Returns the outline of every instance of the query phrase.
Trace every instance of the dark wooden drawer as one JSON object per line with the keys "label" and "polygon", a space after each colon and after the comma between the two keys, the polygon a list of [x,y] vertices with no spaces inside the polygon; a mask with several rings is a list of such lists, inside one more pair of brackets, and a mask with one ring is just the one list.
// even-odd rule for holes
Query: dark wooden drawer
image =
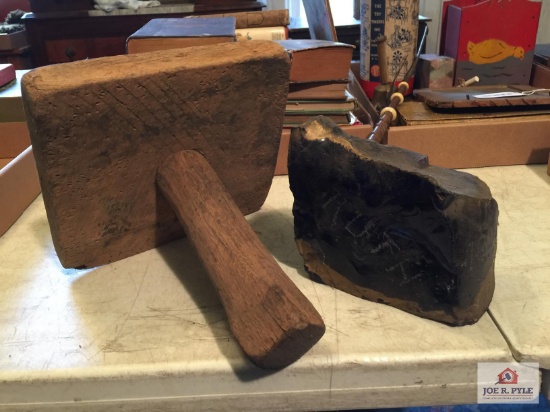
{"label": "dark wooden drawer", "polygon": [[[32,47],[34,67],[89,58],[125,54],[126,50],[126,39],[153,18],[170,17],[182,17],[197,12],[210,13],[249,11],[261,10],[263,3],[255,1],[241,1],[207,5],[195,5],[193,13],[189,12],[188,8],[179,12],[170,11],[151,14],[146,13],[126,14],[108,14],[91,16],[88,10],[70,10],[53,12],[49,11],[28,13],[23,17],[29,43]],[[78,3],[83,0],[32,0],[38,3],[49,3],[57,1],[63,3],[73,2]]]}
{"label": "dark wooden drawer", "polygon": [[81,10],[89,10],[94,8],[94,0],[29,0],[30,8],[33,13],[52,12],[68,11]]}
{"label": "dark wooden drawer", "polygon": [[44,42],[48,61],[51,63],[60,63],[97,57],[118,55],[126,53],[125,47],[126,37],[106,37],[104,38],[91,38],[69,39],[48,40]]}

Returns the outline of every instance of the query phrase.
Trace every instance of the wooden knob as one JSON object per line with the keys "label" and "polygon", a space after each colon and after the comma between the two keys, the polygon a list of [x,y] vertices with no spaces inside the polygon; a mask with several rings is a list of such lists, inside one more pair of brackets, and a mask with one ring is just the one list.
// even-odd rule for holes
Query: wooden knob
{"label": "wooden knob", "polygon": [[73,61],[76,55],[76,51],[75,50],[72,46],[68,46],[65,50],[65,54],[67,58],[71,61]]}

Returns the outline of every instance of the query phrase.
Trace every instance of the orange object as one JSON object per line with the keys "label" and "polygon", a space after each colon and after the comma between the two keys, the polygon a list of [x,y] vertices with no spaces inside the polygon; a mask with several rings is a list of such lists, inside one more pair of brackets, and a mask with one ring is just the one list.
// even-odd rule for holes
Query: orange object
{"label": "orange object", "polygon": [[467,47],[469,58],[470,61],[477,64],[488,64],[501,61],[509,57],[513,57],[522,60],[525,56],[525,51],[523,47],[510,45],[501,40],[495,39],[489,39],[478,43],[468,42]]}

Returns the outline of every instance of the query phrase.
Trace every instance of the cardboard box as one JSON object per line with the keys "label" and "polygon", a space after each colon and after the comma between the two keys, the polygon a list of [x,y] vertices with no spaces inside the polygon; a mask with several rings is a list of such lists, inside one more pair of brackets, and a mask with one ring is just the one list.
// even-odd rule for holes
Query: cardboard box
{"label": "cardboard box", "polygon": [[26,34],[26,30],[21,30],[16,32],[10,33],[0,33],[0,50],[4,51],[9,50],[18,49],[28,45]]}
{"label": "cardboard box", "polygon": [[[40,192],[40,186],[34,158],[31,147],[28,147],[14,159],[8,162],[3,168],[0,163],[0,211],[0,237],[4,234],[38,195]],[[0,145],[0,157],[2,157],[2,163],[6,163],[6,161]]]}
{"label": "cardboard box", "polygon": [[[525,118],[514,121],[506,120],[496,120],[489,122],[467,122],[447,124],[412,126],[399,126],[391,127],[388,133],[388,144],[421,153],[427,155],[432,165],[450,168],[473,168],[478,167],[541,163],[547,163],[550,150],[550,117],[543,120],[533,120],[533,118]],[[283,131],[275,174],[287,174],[287,167],[288,147],[290,136],[290,128]],[[345,133],[366,139],[372,130],[371,125],[343,126]]]}
{"label": "cardboard box", "polygon": [[[0,236],[4,234],[40,192],[39,180],[31,147],[28,130],[21,101],[20,87],[17,82],[0,90],[0,230]],[[23,73],[18,71],[18,82]]]}
{"label": "cardboard box", "polygon": [[26,122],[26,118],[21,95],[21,77],[30,70],[16,70],[16,80],[0,88],[0,123]]}

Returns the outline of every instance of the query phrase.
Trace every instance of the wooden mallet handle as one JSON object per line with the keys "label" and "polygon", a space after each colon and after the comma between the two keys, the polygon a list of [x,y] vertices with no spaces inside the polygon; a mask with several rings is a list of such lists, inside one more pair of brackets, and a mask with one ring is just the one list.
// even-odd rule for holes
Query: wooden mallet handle
{"label": "wooden mallet handle", "polygon": [[321,317],[309,301],[286,275],[260,241],[203,155],[196,151],[185,150],[170,156],[159,168],[157,176],[158,185],[174,209],[188,237],[194,246],[219,295],[226,312],[232,333],[250,360],[259,367],[271,369],[283,368],[298,359],[324,335],[325,327]]}

